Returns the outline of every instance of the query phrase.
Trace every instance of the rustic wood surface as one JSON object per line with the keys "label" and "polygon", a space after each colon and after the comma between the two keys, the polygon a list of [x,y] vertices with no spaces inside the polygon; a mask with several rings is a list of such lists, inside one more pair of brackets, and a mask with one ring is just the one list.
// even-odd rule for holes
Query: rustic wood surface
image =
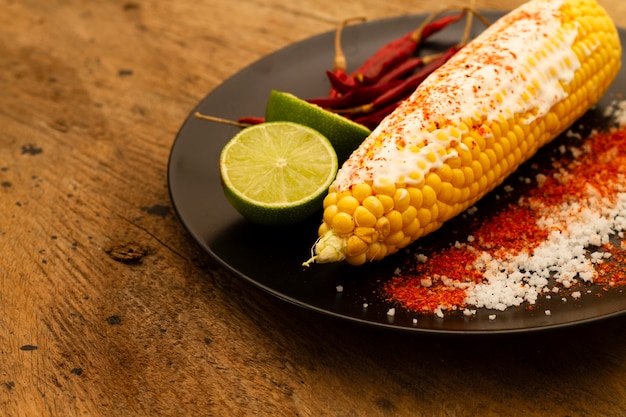
{"label": "rustic wood surface", "polygon": [[[626,416],[626,316],[560,331],[497,337],[439,337],[374,330],[329,319],[284,303],[249,286],[220,267],[194,244],[176,217],[168,195],[166,171],[169,151],[178,128],[199,100],[228,77],[259,58],[292,43],[332,29],[343,17],[362,16],[373,19],[426,11],[455,2],[402,0],[304,0],[292,3],[282,0],[179,0],[168,2],[153,0],[0,0],[0,416],[242,415],[327,416]],[[600,0],[617,22],[626,22],[626,3],[621,0]],[[523,0],[476,0],[477,8],[510,10]]]}

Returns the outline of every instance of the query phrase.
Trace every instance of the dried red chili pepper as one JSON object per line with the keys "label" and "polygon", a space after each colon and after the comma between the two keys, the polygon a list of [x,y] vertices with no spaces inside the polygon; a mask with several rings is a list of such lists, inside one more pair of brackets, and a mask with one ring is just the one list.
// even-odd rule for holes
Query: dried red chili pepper
{"label": "dried red chili pepper", "polygon": [[371,102],[387,91],[394,88],[403,83],[402,79],[368,86],[358,86],[342,95],[334,97],[323,97],[308,99],[308,102],[327,109],[336,110],[358,106],[362,104]]}
{"label": "dried red chili pepper", "polygon": [[[335,53],[332,72],[330,72],[337,80],[349,84],[353,83],[348,79],[347,68],[347,62],[341,44],[341,39],[343,28],[350,23],[365,20],[365,18],[359,17],[343,20],[337,29],[335,35]],[[335,97],[344,93],[335,88],[331,79],[331,90],[329,94],[330,97]]]}
{"label": "dried red chili pepper", "polygon": [[376,84],[385,83],[396,80],[400,79],[413,71],[425,63],[422,58],[418,56],[419,57],[412,57],[401,63],[382,76]]}
{"label": "dried red chili pepper", "polygon": [[397,86],[388,90],[370,103],[351,109],[350,112],[355,113],[368,113],[372,111],[389,105],[393,103],[397,103],[404,99],[416,89],[429,75],[443,64],[459,50],[461,46],[455,45],[442,54]]}
{"label": "dried red chili pepper", "polygon": [[360,67],[350,76],[355,79],[360,83],[367,84],[371,84],[375,83],[392,68],[402,62],[411,57],[422,41],[436,33],[451,24],[465,17],[469,9],[464,7],[461,12],[434,20],[438,16],[449,9],[445,9],[429,16],[418,29],[388,43],[378,50]]}
{"label": "dried red chili pepper", "polygon": [[365,115],[357,116],[352,115],[352,120],[365,126],[372,130],[388,115],[402,102],[402,99],[379,110]]}
{"label": "dried red chili pepper", "polygon": [[265,118],[263,117],[245,116],[247,117],[242,117],[237,120],[238,123],[250,125],[260,124],[265,122]]}
{"label": "dried red chili pepper", "polygon": [[327,76],[331,85],[331,92],[328,96],[332,98],[338,95],[347,93],[357,86],[353,79],[343,78],[335,72],[330,71],[326,71]]}

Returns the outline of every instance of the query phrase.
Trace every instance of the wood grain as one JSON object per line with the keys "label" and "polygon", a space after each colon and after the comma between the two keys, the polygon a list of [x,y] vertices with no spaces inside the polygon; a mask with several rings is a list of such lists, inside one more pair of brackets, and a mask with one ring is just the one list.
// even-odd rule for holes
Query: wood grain
{"label": "wood grain", "polygon": [[[406,0],[373,1],[183,0],[162,3],[156,0],[26,0],[0,0],[0,414],[8,416],[248,415],[297,416],[552,416],[626,416],[626,317],[560,331],[501,337],[448,337],[418,336],[359,327],[304,311],[273,298],[236,279],[195,246],[178,221],[168,198],[166,171],[169,151],[179,126],[198,101],[219,84],[254,60],[299,40],[333,29],[343,17],[362,16],[373,19],[432,10],[436,4]],[[617,22],[626,22],[626,3],[616,0],[600,0]],[[522,0],[476,0],[476,8],[508,9],[521,4]],[[441,0],[436,6],[455,4],[450,0]]]}

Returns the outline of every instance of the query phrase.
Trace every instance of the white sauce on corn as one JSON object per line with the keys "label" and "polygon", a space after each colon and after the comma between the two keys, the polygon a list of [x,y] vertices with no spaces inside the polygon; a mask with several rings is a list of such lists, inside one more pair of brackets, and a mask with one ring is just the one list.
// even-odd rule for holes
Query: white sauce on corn
{"label": "white sauce on corn", "polygon": [[[334,188],[343,191],[360,182],[371,181],[375,184],[404,182],[408,184],[419,184],[428,171],[441,167],[447,159],[458,156],[454,148],[463,149],[460,139],[469,128],[462,122],[472,119],[475,125],[497,119],[509,119],[513,114],[526,115],[525,124],[543,116],[557,103],[568,96],[562,86],[571,83],[580,64],[572,48],[578,32],[576,25],[567,31],[562,25],[560,9],[564,1],[533,0],[497,21],[461,50],[423,82],[413,94],[382,122],[342,166],[334,183]],[[480,132],[486,137],[489,132]]]}

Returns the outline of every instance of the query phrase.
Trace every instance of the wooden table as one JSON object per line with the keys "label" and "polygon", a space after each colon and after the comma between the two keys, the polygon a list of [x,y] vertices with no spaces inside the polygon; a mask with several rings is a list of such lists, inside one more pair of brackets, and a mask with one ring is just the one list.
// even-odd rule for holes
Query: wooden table
{"label": "wooden table", "polygon": [[[178,221],[168,194],[166,171],[169,151],[181,122],[209,91],[250,63],[289,44],[332,29],[345,17],[366,16],[369,20],[430,10],[454,1],[422,2],[411,0],[357,1],[211,0],[16,1],[0,0],[0,414],[4,416],[80,416],[163,415],[215,416],[246,415],[323,416],[600,416],[626,416],[626,317],[551,332],[495,337],[444,337],[375,330],[327,318],[277,300],[234,277],[197,247]],[[626,3],[620,0],[600,0],[617,22],[626,22]],[[478,9],[509,9],[521,4],[523,0],[476,0]]]}

